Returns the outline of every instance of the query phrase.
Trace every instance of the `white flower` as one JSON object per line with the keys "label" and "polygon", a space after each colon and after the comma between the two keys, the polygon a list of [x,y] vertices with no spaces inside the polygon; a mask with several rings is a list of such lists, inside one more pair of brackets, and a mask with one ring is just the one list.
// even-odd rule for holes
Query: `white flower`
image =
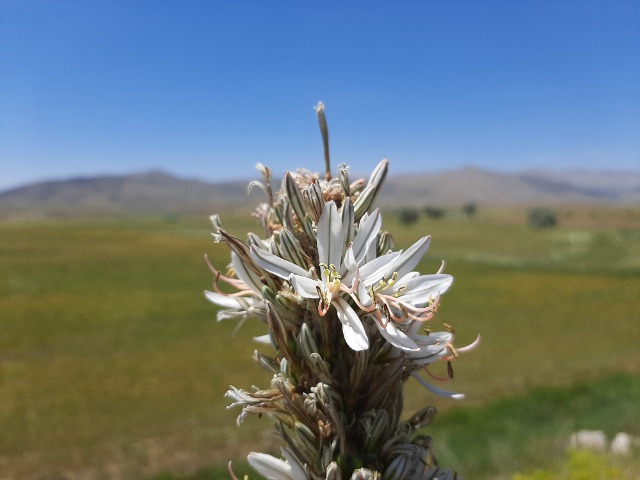
{"label": "white flower", "polygon": [[282,453],[286,460],[278,459],[270,455],[256,452],[250,452],[247,457],[248,462],[257,472],[264,476],[269,480],[306,480],[309,478],[305,469],[287,449],[283,448]]}
{"label": "white flower", "polygon": [[301,267],[257,247],[251,246],[251,257],[265,270],[289,282],[297,294],[305,298],[319,299],[318,310],[321,315],[325,315],[331,306],[335,308],[342,327],[345,340],[352,350],[366,350],[369,345],[367,334],[361,320],[358,315],[343,296],[354,292],[353,288],[357,285],[356,273],[348,278],[354,282],[350,287],[342,279],[342,275],[347,272],[349,265],[353,266],[356,258],[362,259],[370,245],[375,239],[380,226],[379,213],[370,216],[361,223],[360,230],[345,252],[345,246],[349,225],[350,214],[347,210],[351,204],[346,202],[347,207],[341,217],[334,202],[330,201],[324,204],[317,226],[317,246],[320,274],[319,279],[314,268],[307,272]]}
{"label": "white flower", "polygon": [[333,304],[343,327],[343,335],[348,345],[355,350],[368,349],[369,342],[360,316],[350,305],[345,297],[350,296],[366,316],[371,318],[385,339],[398,348],[411,351],[420,351],[421,347],[396,325],[408,326],[414,321],[424,322],[433,316],[439,296],[446,291],[453,281],[452,276],[443,274],[425,275],[412,271],[428,248],[430,237],[424,237],[404,252],[391,252],[376,258],[376,239],[382,222],[379,210],[362,217],[357,233],[347,246],[346,239],[353,235],[353,208],[350,202],[345,202],[341,217],[334,202],[330,201],[324,205],[317,227],[317,246],[319,261],[320,279],[314,269],[308,272],[301,267],[259,248],[251,247],[251,254],[258,265],[273,274],[289,281],[296,293],[305,298],[319,299],[318,312],[324,316]]}
{"label": "white flower", "polygon": [[[208,262],[209,267],[215,275],[214,286],[215,291],[205,291],[205,296],[210,302],[224,308],[216,314],[219,321],[227,319],[240,319],[235,331],[249,318],[253,316],[263,319],[266,315],[266,305],[262,299],[261,286],[259,279],[255,273],[247,269],[236,253],[232,251],[231,256],[232,265],[238,278],[234,279],[221,274]],[[226,293],[218,289],[217,283],[220,279],[239,291],[233,293]]]}
{"label": "white flower", "polygon": [[[454,348],[453,343],[454,335],[450,332],[434,332],[427,335],[421,335],[417,333],[421,325],[415,322],[407,332],[407,335],[411,337],[420,348],[415,352],[408,352],[407,356],[413,369],[410,373],[418,382],[430,391],[440,396],[456,399],[460,399],[464,398],[464,394],[455,393],[440,388],[433,385],[423,378],[416,370],[423,369],[428,372],[427,366],[439,359],[450,361],[460,353],[466,352],[471,350],[478,346],[480,342],[480,334],[471,344],[458,348]],[[440,378],[437,380],[448,380]]]}
{"label": "white flower", "polygon": [[412,271],[428,248],[430,237],[426,236],[420,239],[404,252],[396,252],[387,254],[370,261],[361,267],[355,267],[359,276],[358,295],[359,304],[364,311],[372,314],[377,319],[375,323],[382,335],[396,347],[406,350],[417,351],[420,347],[397,326],[400,325],[408,326],[414,321],[423,322],[429,320],[434,315],[438,297],[452,285],[453,277],[443,274],[421,275],[417,272]]}

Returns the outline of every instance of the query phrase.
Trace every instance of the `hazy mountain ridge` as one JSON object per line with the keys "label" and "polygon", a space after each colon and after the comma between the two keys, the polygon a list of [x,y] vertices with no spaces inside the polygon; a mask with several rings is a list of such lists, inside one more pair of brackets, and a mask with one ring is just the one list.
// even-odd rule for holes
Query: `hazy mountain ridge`
{"label": "hazy mountain ridge", "polygon": [[45,213],[65,211],[90,211],[110,213],[139,212],[171,212],[198,211],[211,207],[228,208],[237,204],[247,202],[246,188],[247,182],[241,181],[214,184],[200,181],[180,178],[162,171],[152,171],[121,176],[105,176],[74,178],[67,180],[40,182],[0,192],[0,212],[5,211],[37,211]]}
{"label": "hazy mountain ridge", "polygon": [[[431,173],[423,173],[389,176],[378,198],[379,204],[391,206],[414,205],[458,205],[469,202],[488,204],[626,203],[640,203],[640,171],[617,172],[575,171],[530,171],[519,173],[500,173],[473,168],[459,170]],[[247,181],[212,183],[177,177],[161,170],[121,176],[98,176],[36,183],[0,192],[0,215],[16,212],[38,212],[43,214],[59,212],[93,211],[106,213],[215,211],[236,207],[249,207],[261,201],[258,194],[247,196]]]}
{"label": "hazy mountain ridge", "polygon": [[516,173],[500,173],[474,168],[428,174],[402,175],[390,178],[382,192],[388,202],[397,197],[393,203],[400,203],[404,200],[414,198],[421,204],[427,203],[442,204],[459,204],[469,202],[489,204],[514,204],[595,203],[606,202],[635,203],[640,201],[640,172],[626,172],[622,175],[618,172],[593,172],[596,177],[603,180],[599,183],[571,179],[577,178],[594,178],[589,171],[580,171],[585,175],[573,177],[565,172],[543,171]]}

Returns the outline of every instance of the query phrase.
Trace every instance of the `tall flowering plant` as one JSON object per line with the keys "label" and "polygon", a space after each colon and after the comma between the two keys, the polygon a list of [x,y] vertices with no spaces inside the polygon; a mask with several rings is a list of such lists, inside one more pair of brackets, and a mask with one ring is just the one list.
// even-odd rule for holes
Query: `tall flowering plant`
{"label": "tall flowering plant", "polygon": [[[265,232],[264,238],[250,232],[245,242],[226,231],[217,215],[212,216],[215,242],[225,242],[231,249],[231,262],[225,274],[208,264],[214,276],[213,289],[205,292],[206,298],[219,307],[218,320],[257,318],[268,327],[268,333],[256,339],[273,347],[269,354],[254,351],[254,359],[272,376],[268,388],[246,390],[231,386],[226,395],[241,411],[236,423],[241,424],[248,414],[268,414],[275,422],[275,429],[283,444],[280,459],[264,453],[249,453],[248,462],[267,479],[328,479],[441,480],[458,478],[455,473],[439,468],[431,449],[431,438],[416,431],[429,424],[436,410],[430,406],[401,421],[404,382],[411,377],[435,394],[459,399],[463,395],[445,391],[425,379],[422,373],[434,362],[444,361],[451,373],[451,359],[474,345],[454,349],[452,331],[431,332],[428,326],[453,279],[440,268],[435,274],[422,274],[414,270],[429,246],[430,236],[422,237],[406,250],[395,250],[391,234],[381,230],[382,214],[372,207],[388,171],[388,161],[380,161],[368,180],[350,181],[348,167],[341,164],[335,177],[331,175],[328,134],[323,103],[316,108],[324,145],[325,176],[302,170],[286,173],[280,190],[274,193],[270,168],[258,164],[263,180],[250,183],[266,193],[266,201],[254,212]],[[222,281],[235,291],[227,294],[218,286]],[[230,466],[231,477],[237,480]]]}

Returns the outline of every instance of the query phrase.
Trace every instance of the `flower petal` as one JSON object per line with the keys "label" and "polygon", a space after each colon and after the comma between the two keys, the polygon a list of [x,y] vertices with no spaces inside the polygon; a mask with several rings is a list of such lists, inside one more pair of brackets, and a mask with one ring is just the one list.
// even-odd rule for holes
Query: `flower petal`
{"label": "flower petal", "polygon": [[[400,252],[394,252],[378,257],[365,264],[359,268],[360,281],[364,283],[368,287],[380,281],[384,275],[396,261],[400,255]],[[347,285],[356,277],[356,272],[352,272],[342,280]]]}
{"label": "flower petal", "polygon": [[301,267],[259,248],[252,245],[250,251],[251,257],[255,260],[257,264],[265,270],[281,278],[286,279],[292,274],[308,277],[310,274]]}
{"label": "flower petal", "polygon": [[343,263],[343,268],[340,274],[344,276],[348,272],[355,272],[358,267],[353,254],[353,246],[351,243],[347,248],[345,252]]}
{"label": "flower petal", "polygon": [[404,302],[410,303],[418,307],[425,305],[431,300],[440,295],[446,292],[453,282],[453,276],[446,274],[435,274],[431,275],[424,275],[414,278],[407,282],[398,282],[393,287],[394,292],[399,290],[402,286],[406,287],[398,297]]}
{"label": "flower petal", "polygon": [[344,338],[349,347],[356,351],[368,349],[369,343],[367,335],[363,325],[357,314],[345,300],[341,298],[335,298],[332,303],[336,309],[338,317],[342,324]]}
{"label": "flower petal", "polygon": [[426,251],[428,249],[431,237],[429,236],[425,236],[420,239],[405,251],[401,255],[395,263],[385,272],[384,277],[388,279],[397,271],[397,278],[400,279],[413,270],[420,260]]}
{"label": "flower petal", "polygon": [[233,251],[231,251],[231,261],[237,276],[241,280],[255,292],[261,295],[261,289],[262,285],[257,275],[252,271],[246,268],[245,264],[241,260],[239,256]]}
{"label": "flower petal", "polygon": [[271,335],[269,334],[253,337],[253,340],[257,343],[258,343],[266,345],[271,345],[273,344]]}
{"label": "flower petal", "polygon": [[227,308],[238,309],[243,308],[236,298],[226,295],[210,291],[205,291],[205,298],[212,303],[221,307]]}
{"label": "flower petal", "polygon": [[367,216],[366,219],[362,220],[358,231],[353,241],[353,251],[354,257],[357,263],[360,264],[364,258],[368,248],[375,239],[380,229],[382,221],[379,209],[376,209],[372,214]]}
{"label": "flower petal", "polygon": [[345,233],[342,228],[342,221],[334,201],[325,202],[317,227],[317,246],[319,262],[328,265],[332,264],[338,269],[340,268],[345,240]]}
{"label": "flower petal", "polygon": [[282,448],[281,451],[283,456],[289,464],[291,466],[293,478],[297,480],[308,480],[309,478],[308,474],[304,467],[293,453],[287,448]]}
{"label": "flower petal", "polygon": [[250,452],[247,457],[248,463],[259,473],[264,476],[269,480],[295,480],[292,471],[291,465],[284,461],[267,454],[256,452]]}
{"label": "flower petal", "polygon": [[316,280],[301,276],[292,274],[289,278],[289,281],[297,294],[305,298],[318,298],[317,288],[321,284]]}
{"label": "flower petal", "polygon": [[447,397],[455,399],[463,399],[465,394],[456,393],[444,390],[434,386],[428,382],[421,376],[415,372],[412,372],[411,375],[420,383],[426,388],[432,392],[440,396]]}
{"label": "flower petal", "polygon": [[[433,332],[428,335],[412,335],[413,340],[420,346],[435,345],[439,344],[442,345],[452,342],[453,338],[453,334],[449,332],[442,331],[440,332]],[[420,322],[414,323],[419,327],[421,326]]]}
{"label": "flower petal", "polygon": [[411,363],[416,366],[426,366],[450,354],[449,350],[444,345],[429,345],[427,346],[421,346],[420,350],[416,352],[414,351],[410,351],[406,353],[407,357],[411,359]]}
{"label": "flower petal", "polygon": [[383,326],[380,321],[374,320],[374,322],[383,337],[394,346],[404,350],[415,351],[419,351],[420,347],[403,332],[397,328],[392,320],[385,319],[386,324]]}

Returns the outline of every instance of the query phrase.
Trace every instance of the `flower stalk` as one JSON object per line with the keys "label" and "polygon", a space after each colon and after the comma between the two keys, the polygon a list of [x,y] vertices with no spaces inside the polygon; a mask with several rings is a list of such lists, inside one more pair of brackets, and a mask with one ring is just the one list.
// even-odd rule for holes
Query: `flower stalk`
{"label": "flower stalk", "polygon": [[331,180],[331,167],[330,163],[329,142],[329,136],[327,124],[325,114],[325,108],[324,103],[320,102],[316,105],[315,109],[317,116],[321,133],[323,143],[323,147],[325,166],[325,181]]}
{"label": "flower stalk", "polygon": [[286,172],[280,191],[273,191],[271,170],[258,164],[264,180],[250,183],[265,192],[266,200],[253,214],[265,230],[265,238],[249,233],[245,242],[227,232],[217,216],[212,217],[214,241],[227,243],[231,251],[231,262],[225,275],[208,263],[214,276],[213,289],[204,293],[208,300],[219,307],[218,320],[237,319],[240,325],[252,317],[266,325],[267,333],[255,340],[270,347],[254,352],[254,359],[272,376],[268,388],[247,390],[231,386],[226,394],[232,406],[241,408],[238,425],[250,414],[267,415],[275,422],[275,433],[283,442],[280,459],[265,453],[251,453],[247,459],[252,467],[267,479],[400,479],[419,480],[459,478],[455,473],[438,467],[431,446],[431,438],[418,431],[429,426],[436,410],[429,406],[402,422],[403,384],[412,377],[433,393],[459,399],[463,396],[436,386],[422,375],[433,362],[446,362],[449,374],[445,381],[453,377],[451,360],[477,344],[455,349],[453,330],[433,332],[427,326],[437,312],[440,300],[454,279],[440,270],[433,274],[421,274],[415,269],[430,245],[431,237],[422,237],[406,250],[395,251],[391,234],[382,230],[382,212],[372,207],[387,174],[389,161],[381,161],[367,180],[350,181],[346,164],[339,167],[336,177],[331,177],[324,105],[320,102],[316,108],[323,140],[326,172],[323,178],[306,170]]}

